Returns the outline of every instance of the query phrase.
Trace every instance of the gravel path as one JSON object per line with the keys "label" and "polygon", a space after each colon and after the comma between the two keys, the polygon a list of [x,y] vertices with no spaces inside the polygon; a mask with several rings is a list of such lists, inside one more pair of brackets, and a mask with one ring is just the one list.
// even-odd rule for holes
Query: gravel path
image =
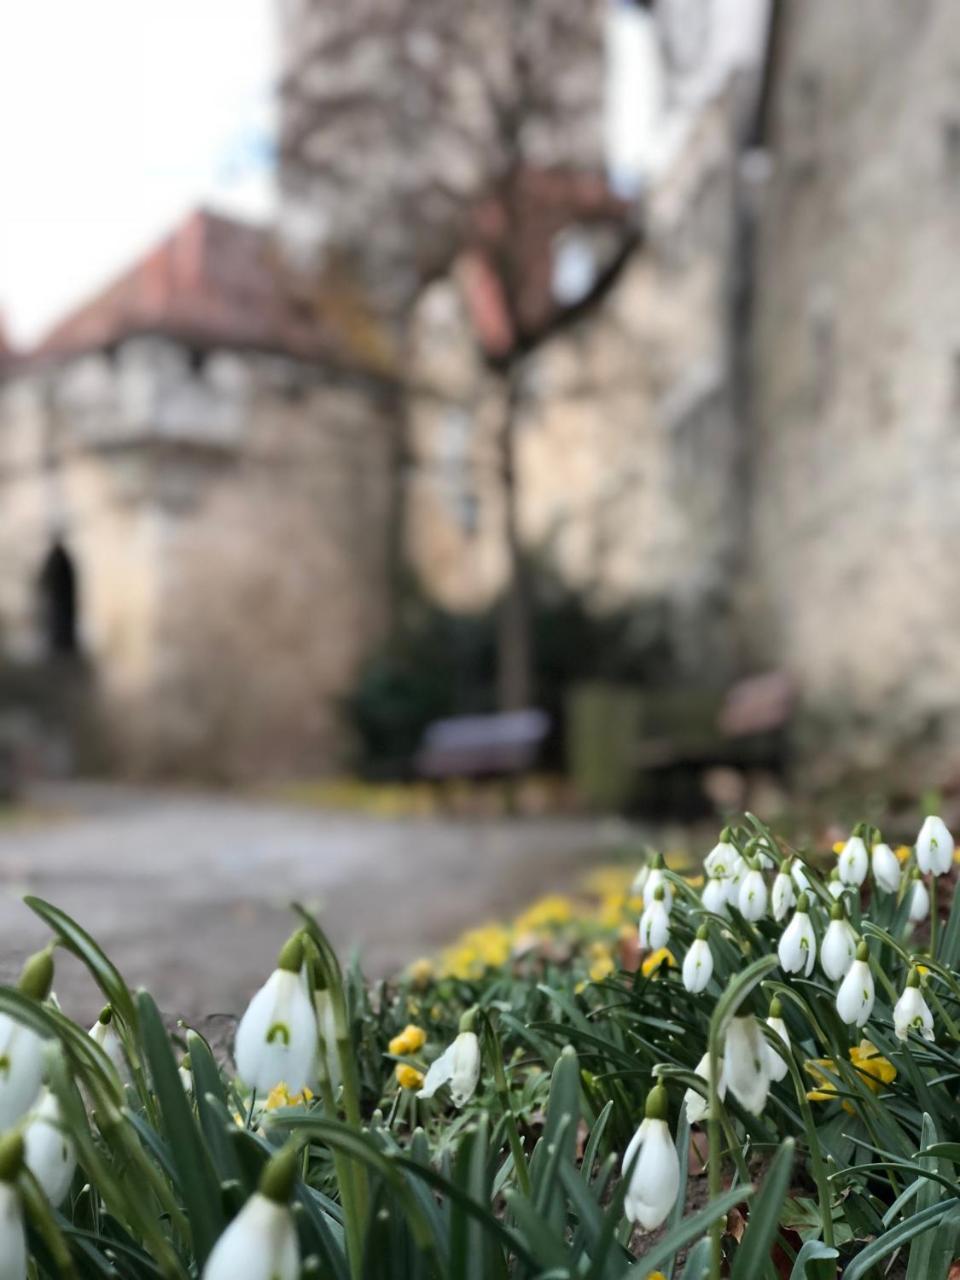
{"label": "gravel path", "polygon": [[[625,838],[624,829],[584,819],[467,821],[440,819],[389,820],[315,811],[231,797],[77,786],[40,796],[44,820],[0,825],[0,980],[10,981],[26,953],[46,940],[46,929],[19,900],[27,892],[49,899],[71,913],[100,941],[132,986],[148,985],[163,1009],[191,1019],[214,1012],[234,1015],[267,972],[291,924],[288,903],[297,898],[316,911],[341,952],[359,945],[368,973],[383,973],[445,942],[465,926],[512,913],[538,894],[572,887],[588,864]],[[67,1013],[85,1019],[93,1016],[101,1001],[85,974],[68,956],[58,961],[56,991]]]}

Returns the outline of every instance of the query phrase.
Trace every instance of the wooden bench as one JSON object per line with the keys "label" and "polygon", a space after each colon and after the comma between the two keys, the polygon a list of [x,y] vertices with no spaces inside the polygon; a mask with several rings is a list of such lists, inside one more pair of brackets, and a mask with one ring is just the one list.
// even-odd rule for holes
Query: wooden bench
{"label": "wooden bench", "polygon": [[427,727],[415,759],[415,766],[420,776],[435,780],[458,778],[504,778],[515,777],[531,769],[535,764],[550,727],[549,717],[541,710],[531,708],[512,712],[456,717],[436,721]]}

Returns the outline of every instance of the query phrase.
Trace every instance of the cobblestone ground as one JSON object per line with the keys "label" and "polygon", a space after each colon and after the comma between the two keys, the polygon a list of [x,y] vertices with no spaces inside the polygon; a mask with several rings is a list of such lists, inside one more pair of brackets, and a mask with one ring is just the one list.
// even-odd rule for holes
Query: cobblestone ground
{"label": "cobblestone ground", "polygon": [[[191,1019],[211,1014],[235,1015],[272,966],[274,954],[292,925],[287,906],[295,898],[315,909],[342,953],[359,945],[367,972],[381,974],[442,944],[465,927],[489,917],[507,917],[539,893],[573,887],[586,867],[625,839],[624,828],[587,820],[556,819],[475,821],[436,819],[381,819],[323,812],[229,797],[72,786],[38,796],[41,817],[0,825],[0,980],[10,981],[26,953],[46,939],[45,927],[19,901],[26,892],[51,900],[76,917],[105,947],[132,986],[148,985],[164,1011]],[[101,1000],[83,971],[69,956],[58,961],[56,990],[66,1012],[81,1019],[93,1018]]]}

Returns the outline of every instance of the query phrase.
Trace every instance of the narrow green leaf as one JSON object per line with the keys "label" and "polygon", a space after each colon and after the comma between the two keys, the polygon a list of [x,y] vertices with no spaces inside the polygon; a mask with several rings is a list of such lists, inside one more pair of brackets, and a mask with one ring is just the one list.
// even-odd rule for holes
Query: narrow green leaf
{"label": "narrow green leaf", "polygon": [[731,1273],[731,1280],[754,1280],[767,1268],[790,1182],[793,1164],[795,1143],[792,1139],[787,1139],[781,1145],[768,1170],[759,1194],[750,1212],[747,1229],[738,1249]]}

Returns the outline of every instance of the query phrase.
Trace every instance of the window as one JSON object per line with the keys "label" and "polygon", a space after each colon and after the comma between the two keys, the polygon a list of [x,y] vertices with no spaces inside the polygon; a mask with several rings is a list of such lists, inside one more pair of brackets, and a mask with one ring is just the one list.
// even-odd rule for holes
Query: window
{"label": "window", "polygon": [[445,411],[441,420],[439,446],[439,481],[444,501],[464,535],[471,536],[477,531],[479,515],[479,502],[473,486],[469,453],[472,431],[472,418],[462,406],[450,406]]}
{"label": "window", "polygon": [[57,541],[51,549],[42,566],[38,581],[40,622],[44,649],[48,656],[55,657],[75,654],[78,649],[77,626],[77,574],[71,557],[61,542]]}

